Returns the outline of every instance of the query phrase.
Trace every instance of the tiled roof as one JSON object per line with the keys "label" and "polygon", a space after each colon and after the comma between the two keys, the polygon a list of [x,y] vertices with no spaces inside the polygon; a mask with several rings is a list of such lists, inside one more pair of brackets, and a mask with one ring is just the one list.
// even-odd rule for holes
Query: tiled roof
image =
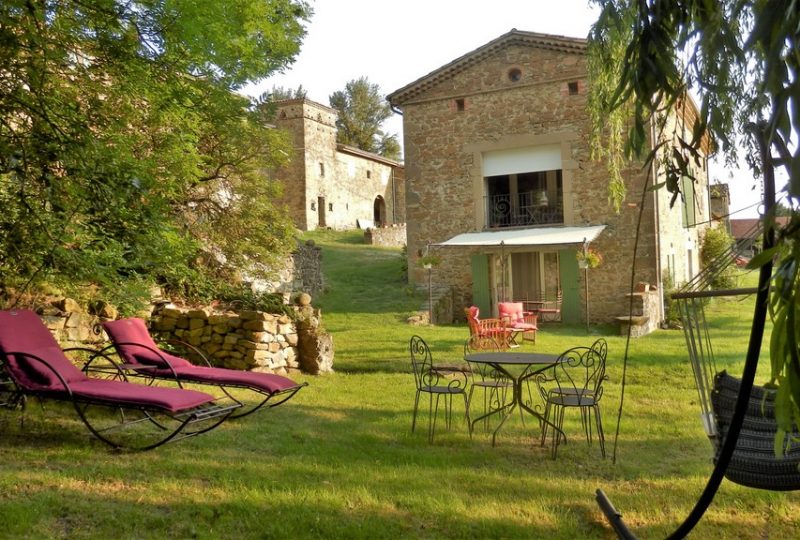
{"label": "tiled roof", "polygon": [[[761,218],[753,218],[745,219],[730,219],[731,233],[734,239],[745,238],[751,235],[752,233],[761,221]],[[781,226],[786,225],[789,221],[789,217],[776,217],[776,223]]]}

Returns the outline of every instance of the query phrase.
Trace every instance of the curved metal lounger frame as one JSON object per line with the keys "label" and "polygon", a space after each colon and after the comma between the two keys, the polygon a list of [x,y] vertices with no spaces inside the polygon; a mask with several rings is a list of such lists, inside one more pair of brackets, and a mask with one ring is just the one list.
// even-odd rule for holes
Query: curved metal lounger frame
{"label": "curved metal lounger frame", "polygon": [[[41,364],[54,374],[62,386],[64,390],[37,390],[24,387],[9,373],[10,380],[14,387],[14,393],[20,396],[32,396],[42,399],[50,399],[72,403],[78,416],[86,427],[95,437],[114,448],[143,451],[155,448],[167,443],[202,434],[215,428],[228,418],[239,405],[220,406],[210,403],[182,411],[175,412],[147,404],[138,405],[109,399],[102,399],[84,396],[74,392],[62,375],[45,360],[33,354],[25,352],[10,352],[6,354],[27,358]],[[109,438],[105,433],[148,421],[160,430],[169,432],[155,442],[142,445],[126,445]],[[92,424],[86,413],[89,406],[99,406],[119,409],[121,413],[121,422],[117,425],[101,429]],[[177,422],[178,426],[170,430],[155,418],[160,413]],[[139,410],[145,417],[134,420],[126,420],[124,410]],[[63,352],[84,351],[98,357],[98,351],[94,349],[70,348]],[[121,369],[117,375],[125,382],[130,384]],[[204,422],[201,427],[191,430],[192,425]],[[18,400],[23,409],[25,400]]]}
{"label": "curved metal lounger frame", "polygon": [[[239,405],[241,411],[232,413],[229,418],[235,419],[244,417],[256,412],[263,408],[269,409],[280,405],[292,398],[300,390],[309,383],[303,383],[281,390],[270,392],[254,384],[248,384],[228,382],[214,382],[203,379],[195,378],[190,375],[178,373],[165,356],[163,350],[136,342],[114,342],[101,350],[97,355],[102,355],[113,362],[106,353],[114,348],[119,356],[119,346],[133,346],[142,348],[157,355],[169,369],[171,375],[164,375],[155,371],[166,369],[144,364],[134,364],[128,363],[116,364],[117,368],[148,380],[148,384],[152,384],[157,380],[172,380],[183,389],[183,383],[198,384],[217,387],[230,399]],[[256,405],[248,406],[228,392],[230,388],[244,389],[263,397]],[[176,344],[187,348],[200,357],[208,368],[213,368],[205,354],[195,346],[179,340],[170,340],[166,343]],[[91,369],[89,364],[95,359],[90,357],[83,370]]]}

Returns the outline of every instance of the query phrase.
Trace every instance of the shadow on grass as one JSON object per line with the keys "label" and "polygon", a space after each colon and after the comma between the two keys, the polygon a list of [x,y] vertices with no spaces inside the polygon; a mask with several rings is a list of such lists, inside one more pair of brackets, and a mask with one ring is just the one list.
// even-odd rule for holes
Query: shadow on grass
{"label": "shadow on grass", "polygon": [[[548,450],[533,442],[539,431],[535,423],[505,425],[494,449],[487,434],[479,430],[471,439],[462,421],[456,421],[451,432],[438,425],[434,444],[427,444],[425,410],[421,412],[417,433],[410,433],[413,382],[389,386],[387,391],[358,393],[362,380],[346,378],[318,383],[296,402],[234,422],[227,422],[216,431],[146,453],[117,453],[98,443],[91,443],[77,423],[48,413],[33,420],[31,433],[4,426],[0,444],[5,495],[0,501],[0,513],[9,517],[5,525],[12,537],[34,530],[43,536],[123,537],[320,537],[377,538],[418,537],[607,538],[611,534],[593,500],[594,489],[603,488],[621,509],[639,517],[636,532],[648,537],[664,537],[690,509],[711,469],[711,448],[703,438],[678,431],[670,437],[662,427],[680,425],[678,413],[668,410],[646,422],[632,419],[622,432],[616,465],[600,458],[598,445],[588,446],[581,435],[579,418],[567,421],[568,442],[553,461]],[[776,500],[756,496],[719,526],[718,536],[736,535],[737,513],[756,514]],[[343,387],[324,397],[327,383]]]}

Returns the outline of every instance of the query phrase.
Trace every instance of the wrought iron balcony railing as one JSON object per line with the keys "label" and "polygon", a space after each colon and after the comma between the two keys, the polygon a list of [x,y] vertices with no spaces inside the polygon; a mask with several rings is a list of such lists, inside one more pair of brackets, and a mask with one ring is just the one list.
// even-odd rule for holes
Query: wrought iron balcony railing
{"label": "wrought iron balcony railing", "polygon": [[543,192],[525,192],[514,196],[506,194],[484,197],[487,221],[487,228],[495,228],[529,226],[553,224],[563,224],[563,203],[561,199],[552,205]]}

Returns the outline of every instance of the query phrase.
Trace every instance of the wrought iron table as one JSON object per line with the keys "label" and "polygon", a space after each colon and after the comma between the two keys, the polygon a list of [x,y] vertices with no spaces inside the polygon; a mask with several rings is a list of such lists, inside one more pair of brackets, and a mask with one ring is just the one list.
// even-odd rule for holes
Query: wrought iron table
{"label": "wrought iron table", "polygon": [[500,352],[481,352],[468,354],[464,357],[468,362],[486,364],[509,378],[513,383],[512,399],[509,403],[471,420],[470,427],[471,434],[476,423],[495,414],[504,413],[500,422],[493,432],[492,441],[492,446],[495,446],[496,436],[506,420],[517,406],[537,418],[541,424],[546,423],[558,432],[566,441],[566,437],[563,432],[541,414],[525,403],[522,397],[522,385],[527,380],[554,367],[559,361],[560,356],[551,354],[504,351]]}

